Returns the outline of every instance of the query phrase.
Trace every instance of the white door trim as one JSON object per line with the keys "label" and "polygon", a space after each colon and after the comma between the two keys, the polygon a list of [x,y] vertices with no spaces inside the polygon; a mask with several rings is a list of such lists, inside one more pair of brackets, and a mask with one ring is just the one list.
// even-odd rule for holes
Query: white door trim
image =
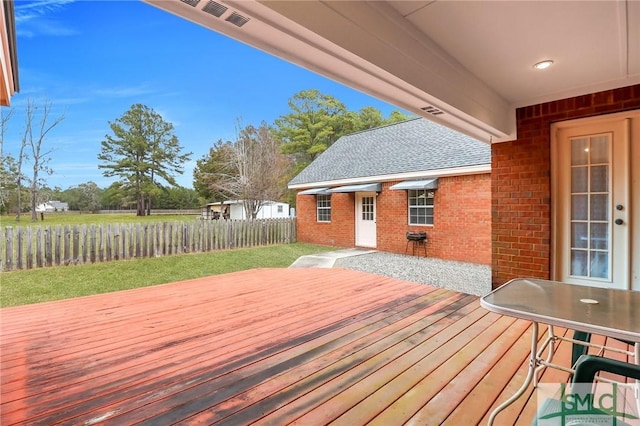
{"label": "white door trim", "polygon": [[[377,248],[377,213],[376,192],[355,192],[355,219],[355,245],[361,247]],[[362,201],[366,196],[372,199],[373,206],[373,211],[366,214],[372,214],[373,220],[363,220]]]}
{"label": "white door trim", "polygon": [[[618,200],[622,200],[626,211],[618,213],[614,210],[609,219],[616,233],[620,229],[613,222],[616,218],[624,217],[627,238],[617,238],[611,233],[612,244],[610,256],[614,256],[613,251],[619,251],[616,261],[620,264],[620,257],[628,259],[611,272],[613,280],[616,274],[619,281],[613,283],[618,288],[639,288],[638,271],[634,265],[640,257],[640,250],[636,249],[632,253],[632,247],[636,247],[640,238],[635,220],[639,218],[640,202],[632,196],[634,180],[637,183],[640,172],[634,170],[633,164],[640,158],[640,148],[632,146],[639,144],[640,130],[640,110],[626,112],[554,123],[551,127],[551,270],[551,279],[562,281],[566,275],[563,269],[567,267],[567,256],[568,230],[564,224],[567,212],[561,210],[563,205],[567,207],[561,197],[566,196],[566,188],[561,188],[561,150],[565,149],[560,144],[560,132],[571,137],[581,137],[583,128],[586,135],[605,126],[618,137],[613,142],[621,150],[615,152],[611,147],[611,181],[623,181],[624,192],[618,191]],[[621,202],[614,200],[616,195],[612,192],[611,205]],[[596,281],[591,285],[599,285]]]}

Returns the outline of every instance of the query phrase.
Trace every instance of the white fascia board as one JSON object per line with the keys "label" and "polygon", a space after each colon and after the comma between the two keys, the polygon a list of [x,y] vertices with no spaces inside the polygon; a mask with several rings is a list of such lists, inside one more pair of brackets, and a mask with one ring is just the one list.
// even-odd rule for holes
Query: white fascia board
{"label": "white fascia board", "polygon": [[288,185],[288,189],[301,189],[325,187],[330,187],[377,182],[399,181],[417,179],[436,178],[441,177],[491,173],[491,164],[485,164],[485,165],[451,168],[417,172],[402,173],[387,175],[380,175],[345,179],[333,180],[318,182],[300,184]]}
{"label": "white fascia board", "polygon": [[[298,56],[311,53],[305,62],[312,70],[439,123],[486,142],[511,138],[515,135],[515,110],[509,103],[478,79],[435,43],[417,30],[393,8],[385,2],[348,1],[344,2],[327,2],[308,0],[303,2],[267,0],[259,3],[252,1],[231,1],[227,3],[258,17],[272,27],[284,30],[306,42],[302,50],[289,51],[289,60],[295,63]],[[445,113],[435,116],[420,109],[431,105]],[[330,56],[329,60],[314,55],[316,49]],[[276,15],[264,13],[256,5],[271,9]]]}
{"label": "white fascia board", "polygon": [[[219,19],[199,10],[208,2],[202,1],[196,8],[178,0],[143,0],[148,3],[319,74],[482,141],[489,142],[515,139],[515,110],[434,43],[412,28],[407,28],[408,23],[391,7],[383,2],[335,2],[327,3],[314,0],[302,1],[227,1],[223,3],[231,8]],[[224,20],[233,9],[252,19],[240,28]],[[435,116],[422,110],[425,106],[433,106],[444,113]]]}

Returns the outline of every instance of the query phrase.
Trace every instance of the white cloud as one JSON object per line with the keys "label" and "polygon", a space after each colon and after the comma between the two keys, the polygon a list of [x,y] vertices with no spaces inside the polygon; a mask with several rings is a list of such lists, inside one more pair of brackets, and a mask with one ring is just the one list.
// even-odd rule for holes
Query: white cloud
{"label": "white cloud", "polygon": [[15,12],[16,28],[19,36],[31,38],[42,35],[49,36],[68,36],[78,34],[78,31],[65,25],[58,21],[49,17],[50,14],[54,14],[76,0],[38,0],[31,2],[20,2],[16,3]]}
{"label": "white cloud", "polygon": [[99,89],[95,89],[93,92],[95,96],[101,97],[118,98],[137,97],[143,95],[147,95],[156,93],[156,90],[149,87],[145,85],[137,85],[139,86],[123,87],[117,88]]}
{"label": "white cloud", "polygon": [[39,16],[41,16],[59,10],[68,4],[72,3],[76,0],[37,0],[29,2],[17,2],[15,6],[16,22],[22,22],[27,21]]}

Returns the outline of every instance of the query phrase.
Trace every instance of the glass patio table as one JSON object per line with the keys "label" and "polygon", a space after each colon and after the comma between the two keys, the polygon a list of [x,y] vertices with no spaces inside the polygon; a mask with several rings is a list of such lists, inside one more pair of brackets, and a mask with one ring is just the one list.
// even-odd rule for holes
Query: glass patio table
{"label": "glass patio table", "polygon": [[[501,404],[491,413],[488,424],[492,425],[497,414],[518,399],[532,382],[537,386],[538,371],[550,366],[573,374],[572,366],[565,366],[553,363],[554,345],[560,340],[597,347],[602,350],[603,346],[554,335],[553,327],[556,326],[634,342],[633,352],[620,349],[607,347],[607,349],[633,356],[637,365],[640,357],[640,292],[576,285],[546,280],[518,278],[508,282],[479,299],[481,306],[490,311],[517,318],[532,321],[532,336],[528,372],[524,383],[513,396]],[[548,324],[548,335],[541,345],[537,345],[539,324]]]}

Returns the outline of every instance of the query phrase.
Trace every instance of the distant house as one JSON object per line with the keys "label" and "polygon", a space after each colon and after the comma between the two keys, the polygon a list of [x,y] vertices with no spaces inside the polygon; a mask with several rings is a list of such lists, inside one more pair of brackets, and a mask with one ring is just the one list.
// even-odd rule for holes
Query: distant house
{"label": "distant house", "polygon": [[[245,213],[242,200],[228,200],[226,201],[209,203],[201,208],[203,218],[208,219],[224,219],[243,220],[247,218]],[[290,213],[289,204],[275,201],[266,201],[259,210],[256,219],[283,218],[290,217]]]}
{"label": "distant house", "polygon": [[50,201],[43,203],[39,204],[36,208],[36,212],[57,212],[68,211],[69,209],[68,203],[64,202],[54,201]]}
{"label": "distant house", "polygon": [[289,183],[289,188],[297,189],[297,241],[345,247],[368,247],[396,253],[413,252],[413,243],[408,244],[407,232],[427,232],[427,253],[430,257],[486,264],[491,264],[491,158],[489,145],[424,119],[418,118],[341,137]]}

